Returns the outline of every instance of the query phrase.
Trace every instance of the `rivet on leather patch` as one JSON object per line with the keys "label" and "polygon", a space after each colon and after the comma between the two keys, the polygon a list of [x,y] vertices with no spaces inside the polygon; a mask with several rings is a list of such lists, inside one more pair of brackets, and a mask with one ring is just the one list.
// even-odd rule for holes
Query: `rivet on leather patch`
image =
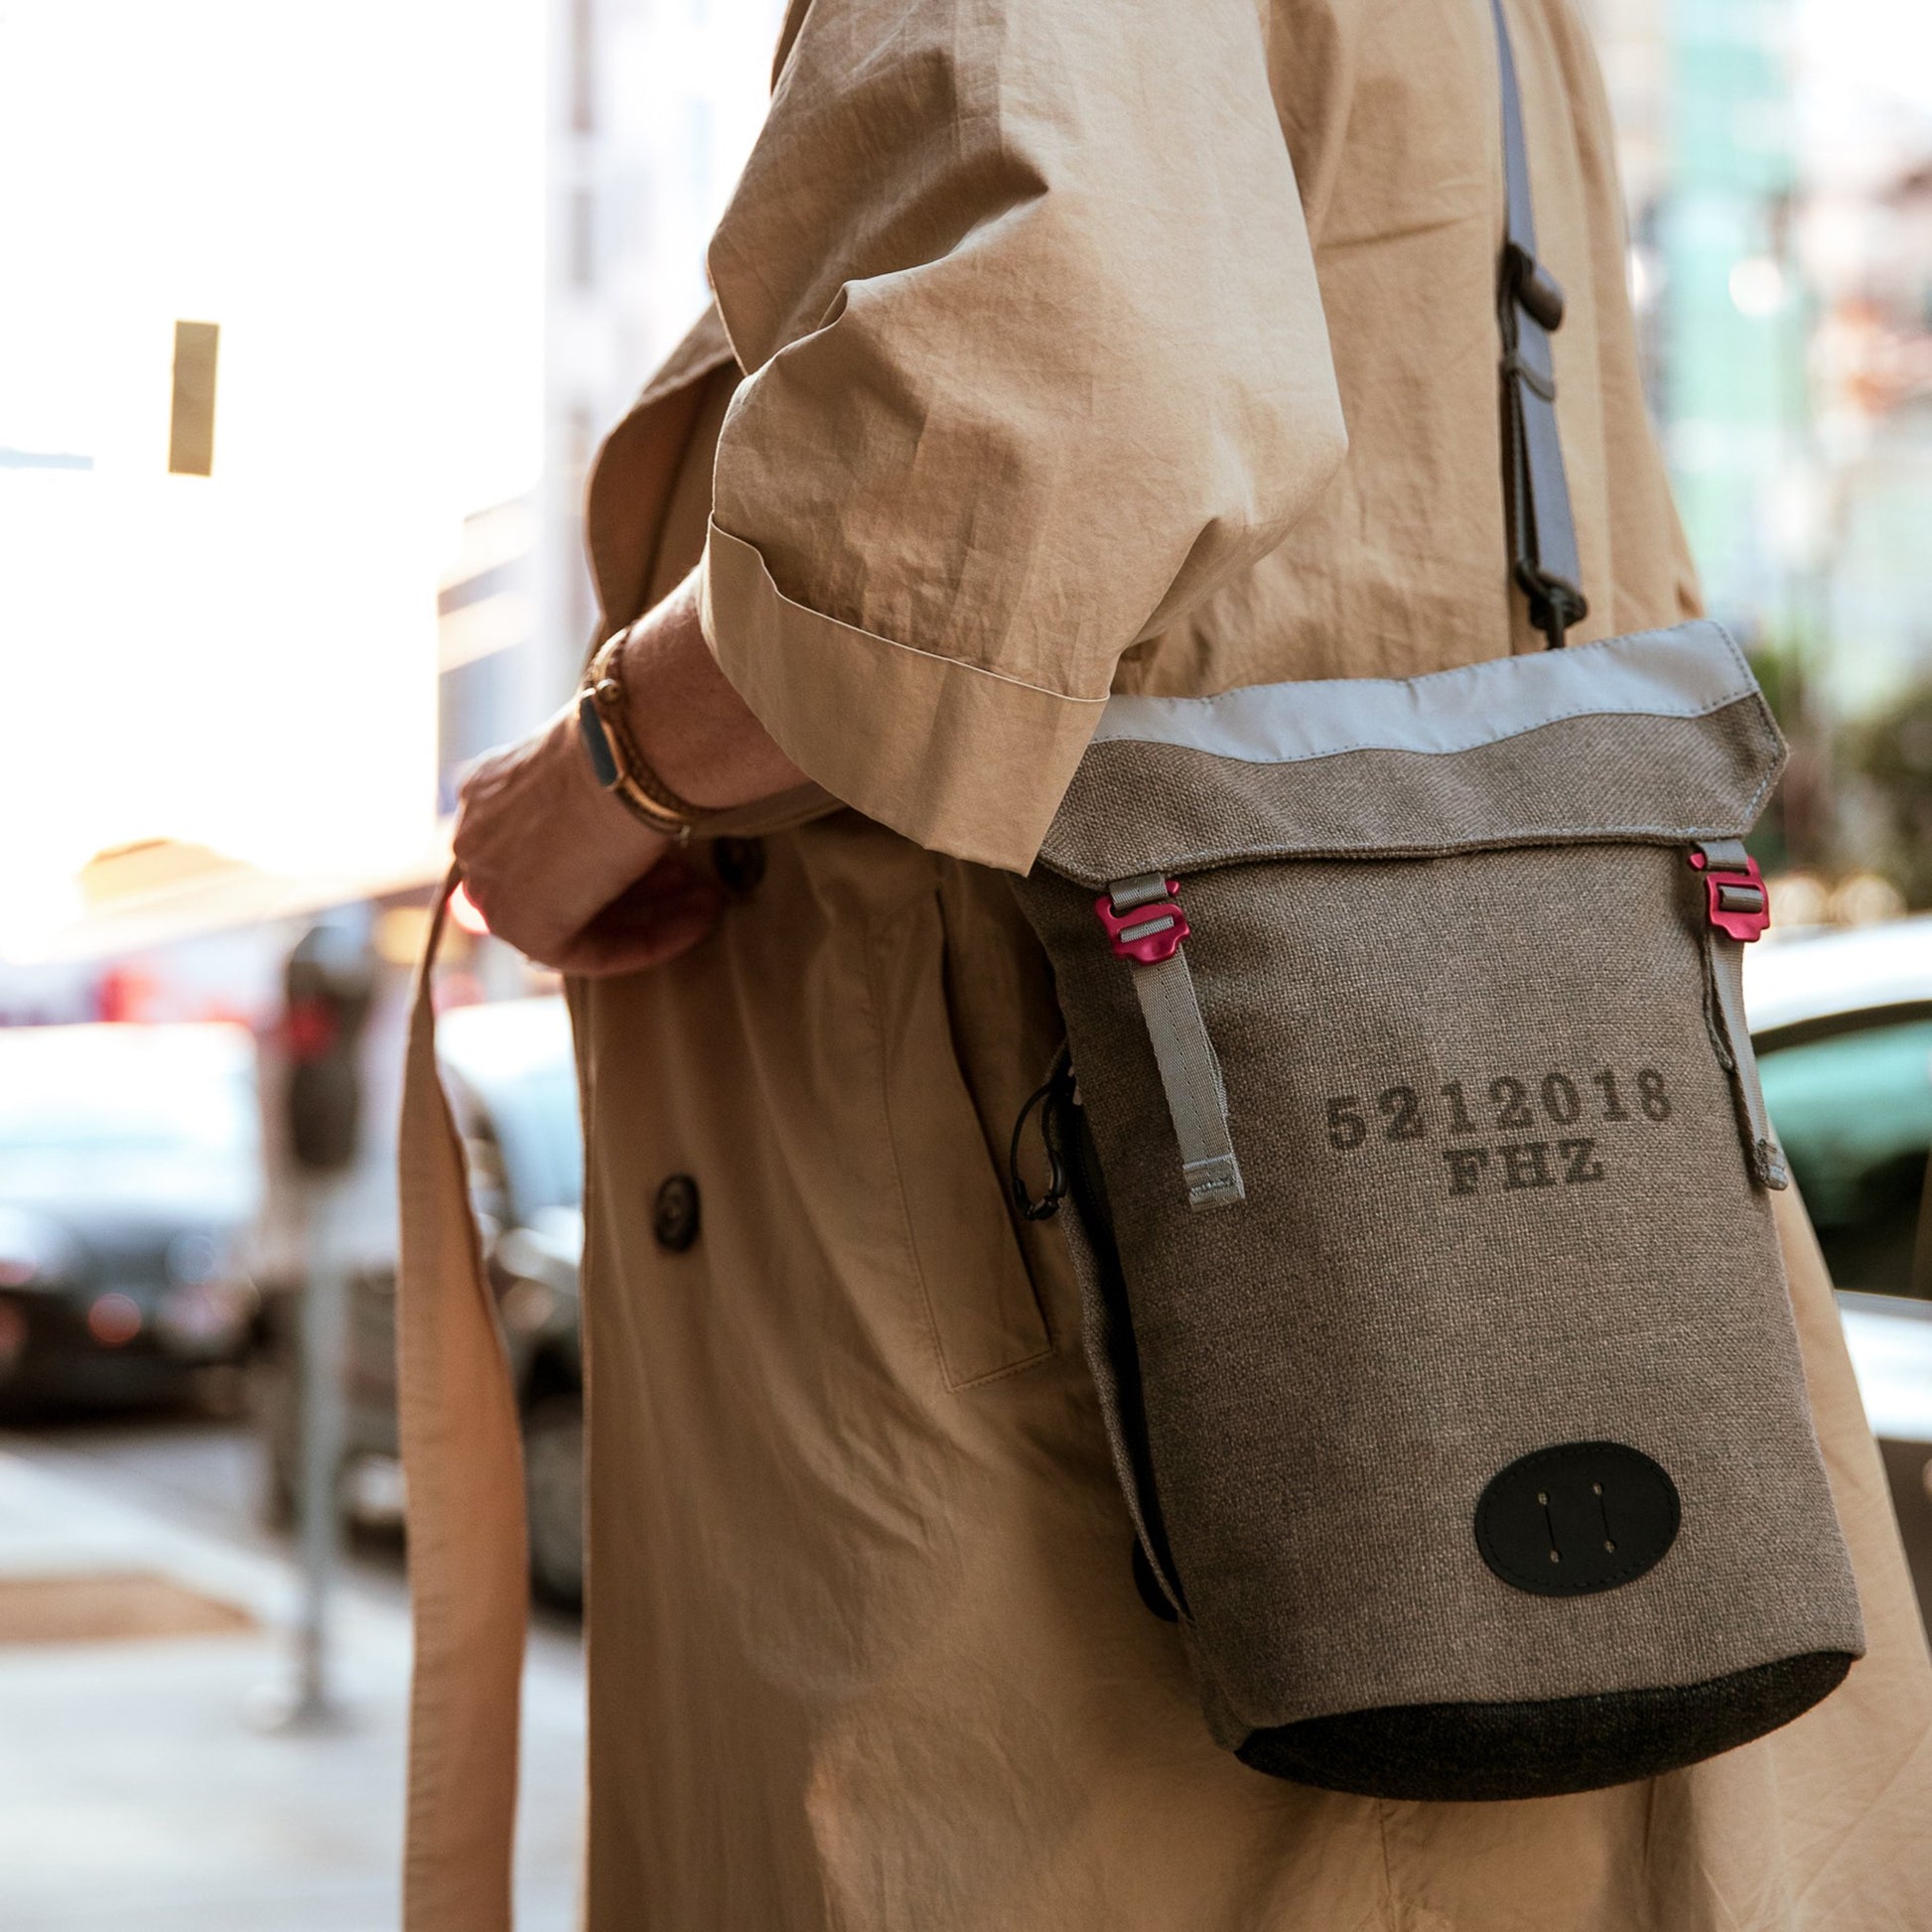
{"label": "rivet on leather patch", "polygon": [[1484,1562],[1501,1581],[1526,1592],[1555,1596],[1598,1592],[1632,1581],[1653,1568],[1673,1544],[1682,1520],[1679,1495],[1670,1475],[1650,1457],[1627,1446],[1602,1441],[1553,1446],[1521,1457],[1495,1474],[1484,1488],[1473,1518],[1475,1538]]}

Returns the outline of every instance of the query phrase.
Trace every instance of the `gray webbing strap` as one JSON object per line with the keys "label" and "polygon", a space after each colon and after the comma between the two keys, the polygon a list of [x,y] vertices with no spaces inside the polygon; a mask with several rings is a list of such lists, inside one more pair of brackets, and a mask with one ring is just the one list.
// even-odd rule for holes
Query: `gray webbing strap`
{"label": "gray webbing strap", "polygon": [[[1162,961],[1132,964],[1130,968],[1178,1145],[1189,1206],[1200,1209],[1244,1199],[1245,1191],[1230,1134],[1225,1089],[1183,948]],[[1109,889],[1116,913],[1167,898],[1166,879],[1157,873],[1119,882]]]}
{"label": "gray webbing strap", "polygon": [[1754,1180],[1763,1187],[1781,1190],[1789,1185],[1788,1169],[1770,1121],[1750,1044],[1742,982],[1743,944],[1713,928],[1706,928],[1705,940],[1712,1007],[1710,1018],[1714,1041],[1729,1073],[1746,1134],[1748,1159]]}
{"label": "gray webbing strap", "polygon": [[1498,286],[1498,318],[1502,338],[1503,449],[1514,575],[1529,600],[1532,621],[1555,648],[1563,645],[1565,629],[1587,616],[1579,551],[1556,415],[1556,385],[1551,336],[1563,321],[1564,294],[1554,277],[1538,262],[1526,140],[1518,79],[1501,0],[1491,0],[1496,35],[1506,186],[1506,238]]}
{"label": "gray webbing strap", "polygon": [[1706,939],[1711,969],[1711,983],[1728,1056],[1734,1091],[1745,1120],[1753,1177],[1765,1188],[1781,1189],[1789,1185],[1788,1168],[1770,1122],[1749,1040],[1742,989],[1742,944],[1712,929]]}

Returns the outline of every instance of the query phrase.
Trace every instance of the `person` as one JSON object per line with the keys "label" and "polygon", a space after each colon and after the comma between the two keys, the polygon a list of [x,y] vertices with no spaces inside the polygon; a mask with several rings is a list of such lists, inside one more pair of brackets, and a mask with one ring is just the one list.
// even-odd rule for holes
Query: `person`
{"label": "person", "polygon": [[[1931,1927],[1932,1676],[1879,1470],[1803,1208],[1776,1197],[1819,1432],[1861,1583],[1870,1653],[1824,1705],[1760,1742],[1649,1784],[1494,1806],[1385,1803],[1261,1778],[1207,1739],[1174,1632],[1140,1602],[1058,1230],[1017,1216],[1003,1181],[1010,1130],[1060,1041],[1048,973],[1003,877],[1027,871],[1109,691],[1203,695],[1255,681],[1421,673],[1541,644],[1509,583],[1499,442],[1495,287],[1504,208],[1494,44],[1487,0],[794,0],[782,31],[769,117],[708,255],[717,302],[607,442],[587,503],[612,728],[659,803],[639,815],[599,782],[574,709],[475,773],[455,845],[468,892],[502,937],[570,975],[588,1134],[590,1931],[1327,1932]],[[1591,638],[1673,622],[1699,607],[1640,385],[1609,117],[1585,27],[1569,0],[1509,0],[1544,254],[1570,304],[1555,349]],[[501,1782],[443,1762],[416,1789],[410,1925],[476,1928],[506,1909],[448,1847],[507,1844]],[[418,1709],[426,1736],[467,1694],[454,1666]]]}

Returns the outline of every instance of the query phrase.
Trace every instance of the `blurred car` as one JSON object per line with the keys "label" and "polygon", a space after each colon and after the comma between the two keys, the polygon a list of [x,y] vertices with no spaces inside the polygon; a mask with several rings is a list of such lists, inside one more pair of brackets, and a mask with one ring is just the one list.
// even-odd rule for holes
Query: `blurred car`
{"label": "blurred car", "polygon": [[1883,1460],[1922,1607],[1932,1625],[1932,1192],[1927,1183],[1932,1158],[1932,916],[1876,926],[1798,936],[1751,948],[1746,961],[1746,999],[1769,1111],[1811,1214],[1839,1297],[1850,1352]]}
{"label": "blurred car", "polygon": [[438,1020],[439,1054],[464,1143],[485,1261],[498,1302],[520,1400],[532,1581],[541,1595],[573,1606],[582,1602],[584,1570],[584,1468],[580,1272],[583,1244],[583,1174],[576,1067],[567,1008],[559,996],[455,1009]]}
{"label": "blurred car", "polygon": [[0,1403],[141,1400],[177,1393],[193,1370],[239,1359],[249,1341],[258,1304],[241,1257],[261,1189],[254,1042],[245,1029],[222,1024],[99,1025],[0,1029]]}
{"label": "blurred car", "polygon": [[[464,1142],[486,1264],[501,1313],[522,1416],[532,1583],[543,1597],[571,1607],[581,1602],[584,1562],[583,1424],[579,1274],[582,1246],[582,1151],[568,1014],[555,996],[457,1008],[438,1017],[439,1059]],[[365,1519],[397,1519],[401,1501],[395,1378],[394,1260],[358,1269],[352,1278],[345,1384],[345,1455],[338,1488],[345,1513]],[[289,1515],[300,1484],[295,1296],[287,1291],[272,1296],[258,1408],[267,1437],[276,1513]]]}

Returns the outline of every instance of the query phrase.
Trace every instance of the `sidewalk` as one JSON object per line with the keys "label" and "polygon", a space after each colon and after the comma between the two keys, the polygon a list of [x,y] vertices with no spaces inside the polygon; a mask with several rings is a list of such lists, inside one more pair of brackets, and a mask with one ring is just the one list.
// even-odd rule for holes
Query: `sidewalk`
{"label": "sidewalk", "polygon": [[[100,1483],[40,1463],[29,1448],[0,1449],[0,1929],[19,1932],[393,1932],[396,1928],[408,1631],[401,1597],[347,1579],[337,1600],[336,1681],[348,1718],[343,1728],[308,1736],[262,1730],[252,1714],[289,1675],[286,1623],[295,1603],[294,1574],[278,1557],[172,1521]],[[567,1635],[538,1632],[526,1673],[522,1812],[518,1851],[519,1932],[569,1932],[574,1925],[582,1807],[583,1681],[579,1648]],[[80,1612],[110,1628],[191,1623],[207,1633],[30,1642],[52,1599],[67,1631]],[[28,1580],[75,1580],[78,1588],[20,1587]]]}

